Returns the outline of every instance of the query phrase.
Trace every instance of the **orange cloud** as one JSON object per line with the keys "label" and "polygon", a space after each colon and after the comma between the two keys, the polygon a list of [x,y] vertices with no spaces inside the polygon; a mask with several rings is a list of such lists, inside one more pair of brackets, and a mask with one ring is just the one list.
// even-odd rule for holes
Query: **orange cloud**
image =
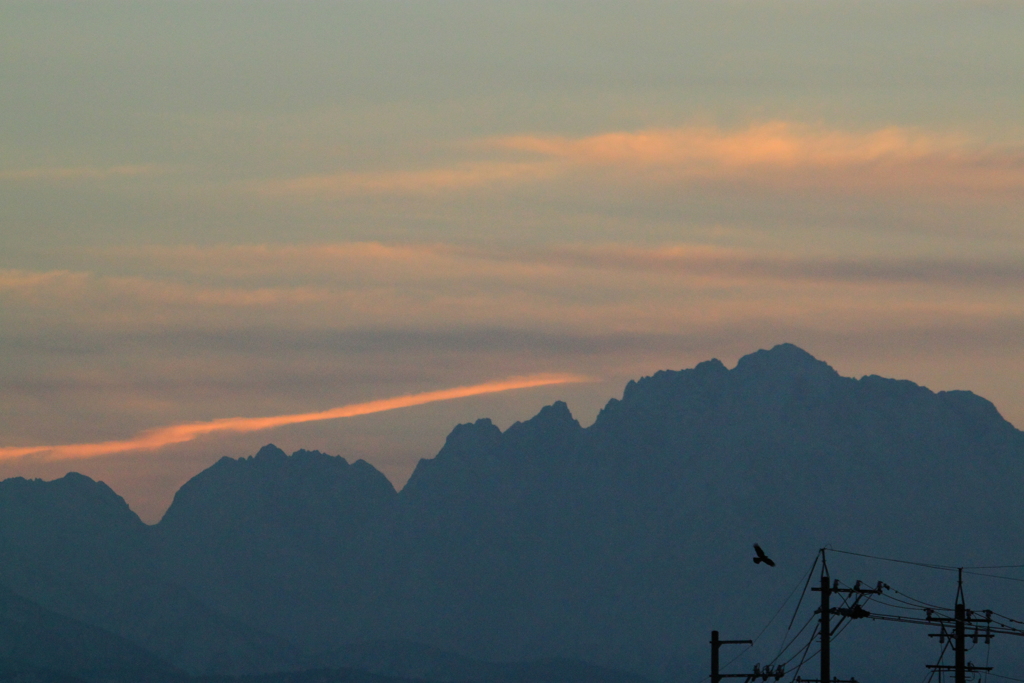
{"label": "orange cloud", "polygon": [[305,176],[289,180],[262,182],[255,185],[258,192],[269,195],[323,196],[328,197],[356,194],[424,194],[471,189],[497,184],[538,180],[551,177],[557,173],[557,167],[550,162],[502,162],[484,161],[458,164],[450,166],[410,171],[406,170],[386,172],[346,172],[333,174]]}
{"label": "orange cloud", "polygon": [[894,127],[861,134],[830,130],[820,130],[785,122],[771,122],[732,132],[709,127],[690,127],[629,132],[615,132],[577,139],[560,137],[516,136],[494,139],[493,144],[498,147],[569,159],[578,164],[623,165],[684,165],[695,169],[733,169],[760,166],[796,167],[801,166],[835,166],[891,160],[908,160],[961,150],[966,142],[961,138],[929,136]]}
{"label": "orange cloud", "polygon": [[226,418],[205,422],[189,423],[158,428],[146,431],[129,440],[47,446],[0,448],[0,459],[34,456],[47,460],[82,459],[133,451],[158,449],[168,445],[186,442],[211,433],[222,432],[244,433],[264,430],[287,425],[364,415],[460,398],[519,389],[586,381],[583,376],[566,374],[544,374],[512,378],[473,385],[407,395],[374,401],[342,406],[319,412],[252,418]]}
{"label": "orange cloud", "polygon": [[893,187],[950,187],[983,192],[1017,190],[1024,186],[1024,149],[1011,145],[985,145],[961,135],[943,135],[894,126],[865,132],[854,132],[774,120],[739,130],[697,126],[609,132],[581,138],[537,135],[522,135],[483,139],[468,146],[487,158],[416,170],[402,169],[368,172],[344,172],[257,183],[251,186],[262,194],[339,198],[347,196],[383,194],[431,194],[581,178],[593,172],[620,173],[613,178],[617,186],[637,180],[672,184],[705,180],[750,182],[769,185],[856,187],[883,190]]}
{"label": "orange cloud", "polygon": [[895,187],[952,188],[973,193],[1019,191],[1024,185],[1024,150],[1018,145],[984,145],[962,136],[931,134],[895,126],[868,132],[847,132],[776,121],[732,132],[710,127],[689,127],[608,133],[582,138],[550,136],[515,136],[492,139],[489,144],[500,149],[542,155],[548,163],[558,160],[579,174],[588,169],[626,172],[630,175],[671,184],[702,180],[741,181],[774,186],[861,188],[885,191]]}

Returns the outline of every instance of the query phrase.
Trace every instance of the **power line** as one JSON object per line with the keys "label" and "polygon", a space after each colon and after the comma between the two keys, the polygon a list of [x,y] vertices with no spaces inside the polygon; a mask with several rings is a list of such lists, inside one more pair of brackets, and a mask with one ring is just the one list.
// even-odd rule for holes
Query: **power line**
{"label": "power line", "polygon": [[871,555],[849,551],[828,548],[829,551],[842,554],[861,557],[883,561],[905,564],[940,570],[947,571],[958,571],[959,567],[929,563],[925,563],[913,561]]}
{"label": "power line", "polygon": [[787,635],[792,626],[801,605],[804,595],[806,595],[809,584],[812,577],[818,561],[818,554],[815,554],[814,560],[806,579],[802,593],[792,616],[788,627],[787,628]]}
{"label": "power line", "polygon": [[[771,660],[770,664],[775,664],[797,640],[807,627],[809,625],[814,621],[814,614],[812,613],[808,618],[804,625],[800,628],[790,641],[781,648],[776,657]],[[817,627],[816,625],[812,635],[812,641],[817,632]]]}
{"label": "power line", "polygon": [[965,569],[1005,569],[1024,568],[1024,565],[995,565],[993,566],[968,566],[962,567]]}
{"label": "power line", "polygon": [[990,672],[988,672],[987,676],[992,676],[994,677],[1011,681],[1016,681],[1024,683],[1024,679],[1015,678],[1004,676]]}
{"label": "power line", "polygon": [[930,608],[938,610],[948,609],[919,599],[902,592],[890,586],[889,589],[892,592],[902,596],[924,608]]}
{"label": "power line", "polygon": [[1020,624],[1024,624],[1024,621],[1020,621],[1002,614],[993,611],[992,614],[996,614],[995,615],[1012,622]]}
{"label": "power line", "polygon": [[1011,577],[999,575],[995,575],[979,572],[972,571],[968,571],[965,569],[964,573],[972,575],[1005,580],[1024,583],[1024,579],[1016,577]]}
{"label": "power line", "polygon": [[[803,656],[794,673],[794,680],[799,677],[800,669],[801,671],[803,665],[807,660],[807,654],[817,635],[817,626],[813,631],[809,640],[802,650]],[[784,665],[788,664],[795,656],[783,664]]]}
{"label": "power line", "polygon": [[[769,621],[753,640],[756,643],[760,637],[764,634],[788,603],[796,591],[800,586],[799,579],[776,612]],[[802,593],[794,612],[794,617],[802,601],[803,595]],[[787,629],[786,633],[783,637],[783,642],[788,634],[793,622],[792,618],[790,624]],[[815,565],[817,560],[817,555],[815,558]],[[813,573],[814,564],[811,570]],[[803,590],[806,591],[806,584]],[[809,582],[810,575],[807,577]]]}
{"label": "power line", "polygon": [[[761,637],[765,633],[789,602],[800,585],[799,579],[775,613],[756,636],[752,639],[753,641],[748,647],[743,649],[730,660],[724,664],[722,668],[727,668],[751,650]],[[803,596],[803,592],[798,602],[792,618],[782,639],[782,643],[784,643],[792,627],[792,624],[799,609]],[[774,663],[799,636],[802,631],[806,628],[806,623],[790,643],[778,653],[771,663]],[[808,583],[817,563],[818,558],[816,554],[807,581]],[[706,677],[698,683],[702,683],[709,678]],[[806,592],[806,582],[803,590]]]}

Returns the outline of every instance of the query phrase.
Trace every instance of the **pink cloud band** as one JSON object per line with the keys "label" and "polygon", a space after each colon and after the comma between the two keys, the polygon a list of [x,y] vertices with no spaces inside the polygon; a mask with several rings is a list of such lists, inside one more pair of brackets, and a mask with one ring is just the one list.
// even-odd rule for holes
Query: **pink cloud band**
{"label": "pink cloud band", "polygon": [[135,451],[155,450],[165,446],[190,441],[205,435],[220,432],[244,433],[264,430],[287,425],[365,415],[436,402],[519,389],[587,381],[584,376],[567,374],[538,374],[440,390],[406,395],[337,407],[317,412],[253,418],[236,417],[161,427],[145,431],[128,440],[46,446],[8,447],[0,448],[0,460],[30,456],[45,460],[82,459]]}

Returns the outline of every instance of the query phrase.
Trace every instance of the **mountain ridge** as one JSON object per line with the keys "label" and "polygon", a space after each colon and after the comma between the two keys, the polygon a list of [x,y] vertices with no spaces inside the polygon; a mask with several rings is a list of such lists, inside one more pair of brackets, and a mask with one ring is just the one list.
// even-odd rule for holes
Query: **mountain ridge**
{"label": "mountain ridge", "polygon": [[[792,344],[745,355],[732,370],[712,359],[685,370],[661,371],[627,384],[620,399],[610,399],[592,424],[584,428],[560,400],[502,431],[487,418],[454,427],[436,457],[422,460],[399,492],[369,463],[302,450],[289,456],[271,444],[249,458],[224,458],[183,485],[161,523],[148,527],[128,517],[112,493],[73,477],[67,485],[91,489],[119,531],[94,530],[98,541],[80,540],[80,550],[111,553],[116,581],[86,580],[97,598],[72,611],[77,617],[117,595],[152,601],[175,585],[181,614],[201,604],[211,625],[186,656],[150,630],[147,641],[113,609],[97,620],[193,673],[250,673],[347,664],[323,656],[357,642],[412,642],[485,661],[578,660],[665,681],[703,668],[708,630],[740,631],[782,601],[791,585],[803,581],[795,561],[830,543],[893,557],[910,554],[944,564],[1013,564],[1024,536],[1024,434],[1000,416],[994,405],[970,392],[935,392],[908,381],[876,377],[849,378]],[[25,557],[46,569],[47,558],[25,533],[0,550],[0,571]],[[10,491],[28,490],[25,484],[0,485],[0,522],[29,507]],[[51,585],[61,577],[30,582],[23,577],[18,591],[60,608]],[[856,677],[880,674],[884,657],[903,656],[884,643],[875,645]],[[756,539],[781,565],[768,573],[750,565],[749,547]],[[934,576],[920,585],[938,591]],[[116,564],[140,565],[142,575]],[[977,596],[998,596],[980,586]]]}

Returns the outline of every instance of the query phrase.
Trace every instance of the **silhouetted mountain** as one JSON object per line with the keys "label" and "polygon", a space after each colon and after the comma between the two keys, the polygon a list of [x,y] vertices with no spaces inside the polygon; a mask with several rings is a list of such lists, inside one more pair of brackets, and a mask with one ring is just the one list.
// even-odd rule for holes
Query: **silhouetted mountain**
{"label": "silhouetted mountain", "polygon": [[[251,458],[223,459],[182,487],[160,525],[145,528],[108,488],[79,476],[68,481],[0,484],[0,529],[19,528],[0,551],[0,570],[14,569],[13,589],[47,607],[108,629],[191,671],[261,672],[312,667],[364,669],[378,675],[455,680],[571,681],[570,671],[601,680],[580,661],[660,679],[698,678],[705,673],[709,630],[734,638],[753,638],[790,593],[803,586],[812,557],[822,545],[956,566],[1024,564],[1024,434],[1002,419],[992,404],[968,392],[934,392],[909,382],[874,377],[847,378],[792,344],[745,356],[731,371],[715,359],[684,371],[664,371],[628,384],[621,399],[609,401],[592,426],[583,429],[560,401],[502,432],[488,420],[456,426],[435,458],[422,461],[399,494],[371,465],[303,450],[289,456],[270,445]],[[833,654],[838,674],[862,678],[916,675],[937,652],[923,634],[897,636],[887,625],[856,625]],[[882,579],[945,605],[953,598],[950,575],[832,555],[831,562],[847,581]],[[972,579],[968,598],[976,609],[1011,601],[1003,610],[1024,617],[1024,596],[985,579]],[[755,540],[778,563],[774,569],[750,561]],[[1024,665],[1020,651],[993,650],[1006,666]],[[151,605],[148,632],[131,611],[141,601]],[[203,627],[181,634],[194,614]],[[782,631],[767,630],[765,639],[781,642]],[[70,500],[48,508],[50,496]]]}
{"label": "silhouetted mountain", "polygon": [[297,650],[285,642],[216,612],[183,587],[160,576],[154,557],[151,528],[142,523],[121,498],[104,484],[74,473],[52,482],[16,478],[0,482],[0,578],[14,591],[55,612],[104,629],[133,642],[177,666],[193,672],[221,672],[238,673],[297,666]]}
{"label": "silhouetted mountain", "polygon": [[273,445],[264,447],[254,457],[235,460],[224,458],[183,486],[156,530],[164,573],[184,585],[215,608],[262,629],[300,642],[311,651],[337,645],[340,632],[356,637],[379,601],[377,590],[388,590],[376,581],[390,555],[390,539],[384,532],[389,506],[397,495],[389,481],[366,461],[352,463],[315,451],[299,451],[289,457]]}

